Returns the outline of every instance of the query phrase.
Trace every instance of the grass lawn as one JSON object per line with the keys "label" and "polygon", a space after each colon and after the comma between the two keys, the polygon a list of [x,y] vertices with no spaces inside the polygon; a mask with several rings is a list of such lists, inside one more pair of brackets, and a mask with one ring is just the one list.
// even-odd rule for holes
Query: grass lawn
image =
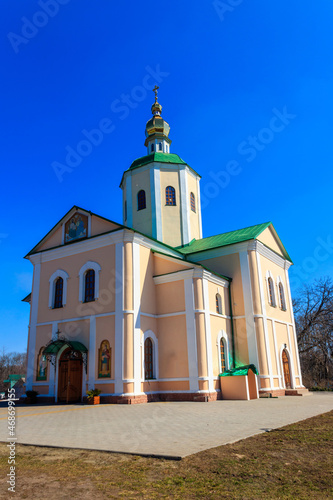
{"label": "grass lawn", "polygon": [[[333,411],[310,419],[228,445],[222,446],[196,454],[179,461],[172,461],[100,452],[24,446],[17,445],[17,471],[16,494],[7,492],[6,479],[1,480],[0,498],[61,499],[143,498],[202,499],[326,499],[333,498],[332,476],[333,466]],[[8,472],[8,447],[0,442],[0,468],[2,479]]]}

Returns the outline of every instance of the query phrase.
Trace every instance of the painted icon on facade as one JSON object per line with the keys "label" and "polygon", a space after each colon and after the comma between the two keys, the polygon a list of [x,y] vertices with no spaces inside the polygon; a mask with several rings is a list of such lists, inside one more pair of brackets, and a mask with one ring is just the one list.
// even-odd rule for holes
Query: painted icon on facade
{"label": "painted icon on facade", "polygon": [[43,353],[44,347],[42,347],[39,352],[39,353],[37,361],[37,378],[36,376],[37,381],[46,380],[47,378],[47,361],[46,357]]}
{"label": "painted icon on facade", "polygon": [[101,344],[99,351],[99,369],[98,378],[107,378],[111,377],[111,351],[109,342],[107,340],[103,340]]}
{"label": "painted icon on facade", "polygon": [[88,217],[82,214],[77,212],[66,222],[65,227],[65,243],[84,238],[88,236]]}

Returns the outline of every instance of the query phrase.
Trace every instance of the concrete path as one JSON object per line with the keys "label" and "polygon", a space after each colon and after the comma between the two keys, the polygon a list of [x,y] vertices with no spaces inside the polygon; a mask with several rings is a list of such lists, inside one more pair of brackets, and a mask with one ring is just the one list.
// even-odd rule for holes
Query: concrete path
{"label": "concrete path", "polygon": [[[16,430],[17,443],[72,448],[77,448],[179,458],[210,448],[229,443],[323,413],[333,410],[333,393],[316,393],[310,397],[284,397],[276,399],[262,399],[250,401],[220,401],[208,403],[186,402],[154,403],[138,405],[103,405],[97,406],[75,405],[37,406],[17,407]],[[0,412],[0,441],[6,442],[8,437],[6,403],[1,403]]]}

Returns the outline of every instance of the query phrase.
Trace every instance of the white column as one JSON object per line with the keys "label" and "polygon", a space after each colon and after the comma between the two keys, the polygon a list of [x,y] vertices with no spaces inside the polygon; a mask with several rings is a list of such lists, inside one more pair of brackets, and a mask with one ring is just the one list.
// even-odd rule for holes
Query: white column
{"label": "white column", "polygon": [[209,387],[209,392],[214,392],[213,373],[213,364],[212,353],[211,332],[210,317],[209,302],[209,298],[208,283],[207,279],[203,279],[203,298],[205,314],[205,322],[206,342],[207,364],[208,377]]}
{"label": "white column", "polygon": [[193,282],[193,278],[184,279],[185,297],[186,323],[187,337],[188,359],[189,378],[190,386],[190,390],[194,392],[199,390],[198,379],[198,371],[196,339],[195,309],[194,298]]}
{"label": "white column", "polygon": [[273,389],[274,387],[272,368],[272,364],[270,348],[270,344],[268,334],[267,316],[265,298],[263,285],[262,280],[261,262],[259,253],[255,250],[257,264],[260,295],[261,307],[262,308],[263,320],[264,334],[266,355],[267,359],[268,373],[270,381],[270,388]]}
{"label": "white column", "polygon": [[288,301],[291,314],[293,329],[293,333],[295,349],[298,373],[301,388],[302,387],[304,387],[302,383],[302,377],[300,363],[299,352],[297,338],[295,323],[293,309],[291,294],[288,269],[286,267],[285,269],[285,273],[287,288],[288,296],[289,300]]}
{"label": "white column", "polygon": [[132,195],[132,177],[130,173],[129,173],[126,178],[126,192],[127,212],[127,220],[126,224],[128,227],[132,227],[133,223],[133,216]]}
{"label": "white column", "polygon": [[116,275],[115,284],[115,394],[123,394],[123,355],[124,333],[123,303],[124,304],[124,293],[123,285],[124,281],[123,242],[121,242],[116,244],[115,259],[115,271]]}
{"label": "white column", "polygon": [[[54,397],[55,393],[55,379],[56,363],[57,359],[56,357],[55,366],[50,363],[48,363],[49,375],[49,397]],[[56,338],[56,333],[58,329],[58,323],[53,321],[52,326],[52,339]]]}
{"label": "white column", "polygon": [[41,264],[40,262],[41,258],[40,254],[35,257],[34,267],[33,284],[32,295],[31,312],[30,321],[29,338],[27,358],[27,369],[26,386],[26,390],[32,390],[33,381],[35,370],[35,360],[36,340],[36,336],[38,313],[39,294],[40,284]]}
{"label": "white column", "polygon": [[184,168],[179,170],[180,180],[180,200],[181,210],[182,232],[182,245],[189,243],[190,239],[189,213],[189,208],[188,191],[186,170]]}
{"label": "white column", "polygon": [[159,241],[163,241],[162,221],[161,198],[160,173],[160,169],[155,167],[150,170],[150,181],[151,193],[152,215],[152,236]]}
{"label": "white column", "polygon": [[273,338],[274,343],[275,353],[277,368],[277,373],[279,377],[279,389],[283,389],[282,378],[280,366],[279,352],[278,351],[276,336],[275,321],[273,320],[272,319]]}
{"label": "white column", "polygon": [[200,240],[202,237],[202,222],[201,203],[200,184],[200,180],[201,179],[197,178],[197,208],[199,220],[199,232]]}
{"label": "white column", "polygon": [[141,348],[140,344],[141,328],[140,321],[141,309],[140,298],[141,294],[140,279],[140,246],[137,242],[133,242],[133,297],[134,319],[134,338],[133,345],[134,351],[133,355],[134,365],[133,369],[134,377],[134,394],[141,394]]}
{"label": "white column", "polygon": [[88,390],[94,389],[95,381],[95,374],[96,352],[96,316],[90,316],[90,324],[89,341],[88,364],[89,368],[88,377]]}
{"label": "white column", "polygon": [[240,260],[241,272],[243,291],[245,314],[246,324],[247,338],[249,359],[249,363],[255,364],[256,367],[259,368],[259,364],[257,346],[256,332],[255,327],[253,307],[252,289],[250,271],[249,265],[248,254],[247,250],[239,253]]}

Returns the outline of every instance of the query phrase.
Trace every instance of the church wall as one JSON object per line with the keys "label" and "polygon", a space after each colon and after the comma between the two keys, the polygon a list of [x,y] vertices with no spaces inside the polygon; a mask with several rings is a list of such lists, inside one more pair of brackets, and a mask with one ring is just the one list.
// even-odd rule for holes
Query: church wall
{"label": "church wall", "polygon": [[273,234],[271,229],[272,228],[268,227],[261,233],[257,239],[263,243],[277,253],[284,258],[281,248],[277,240]]}
{"label": "church wall", "polygon": [[141,329],[142,333],[144,333],[149,330],[151,330],[157,337],[157,319],[153,317],[148,317],[143,315],[142,314],[140,318]]}
{"label": "church wall", "polygon": [[185,378],[189,376],[188,364],[187,345],[186,318],[185,314],[182,316],[173,316],[165,318],[158,318],[157,323],[157,332],[155,332],[158,339],[159,365],[159,378]]}
{"label": "church wall", "polygon": [[208,283],[209,301],[209,309],[213,314],[217,313],[216,308],[216,294],[221,295],[222,315],[230,316],[229,297],[229,293],[228,288],[211,282]]}
{"label": "church wall", "polygon": [[[193,238],[200,239],[199,216],[199,211],[201,208],[198,203],[199,198],[198,194],[197,183],[197,178],[193,177],[194,176],[188,173],[187,172],[188,192],[188,199],[187,201],[189,205],[190,223],[190,242]],[[196,208],[196,212],[192,212],[190,204],[190,194],[192,191],[195,196]]]}
{"label": "church wall", "polygon": [[236,361],[236,365],[245,365],[249,364],[248,344],[247,339],[246,321],[245,318],[241,318],[237,319],[234,319],[234,331],[235,339]]}
{"label": "church wall", "polygon": [[269,341],[271,355],[272,375],[277,375],[278,373],[278,368],[276,358],[276,351],[275,347],[273,329],[273,325],[271,320],[267,320],[268,337]]}
{"label": "church wall", "polygon": [[[152,235],[152,206],[151,197],[150,174],[150,170],[143,171],[133,171],[131,176],[127,177],[127,182],[131,182],[132,188],[132,206],[133,226],[136,230],[148,235]],[[140,190],[144,190],[146,197],[146,208],[138,211],[137,209],[138,207],[137,195]],[[127,201],[127,210],[129,210],[129,204]]]}
{"label": "church wall", "polygon": [[91,236],[93,236],[118,229],[120,229],[119,225],[108,221],[102,218],[94,216],[92,216],[91,219]]}
{"label": "church wall", "polygon": [[[36,327],[36,344],[35,348],[34,367],[33,380],[36,384],[37,370],[37,361],[38,357],[41,347],[45,347],[47,343],[51,340],[52,336],[52,325],[45,325]],[[49,382],[50,372],[49,374],[50,369],[50,365],[48,362],[47,367],[47,380],[43,382]],[[38,388],[38,392],[40,392]]]}
{"label": "church wall", "polygon": [[[160,176],[161,198],[162,225],[163,241],[167,244],[173,246],[177,246],[182,244],[181,227],[181,204],[180,195],[179,172],[170,170],[164,171],[161,168]],[[165,191],[167,186],[171,186],[175,188],[176,202],[176,206],[166,206],[166,195]]]}
{"label": "church wall", "polygon": [[268,360],[266,350],[264,330],[263,318],[255,318],[256,338],[257,344],[257,348],[259,363],[258,371],[261,376],[265,375],[266,377],[269,373],[268,368]]}
{"label": "church wall", "polygon": [[178,281],[156,285],[156,300],[157,310],[158,314],[165,314],[185,311],[185,300],[184,283],[183,279]]}
{"label": "church wall", "polygon": [[[38,323],[62,320],[68,318],[74,318],[82,316],[111,312],[115,310],[115,297],[114,288],[115,266],[115,250],[114,245],[80,253],[76,255],[65,257],[42,263],[41,268],[40,291],[38,309]],[[99,298],[93,302],[85,304],[79,302],[79,272],[82,266],[89,261],[97,262],[101,267],[99,275]],[[63,308],[53,309],[49,309],[49,291],[50,287],[49,280],[53,273],[60,268],[67,272],[69,276],[67,283],[67,299],[66,304]]]}
{"label": "church wall", "polygon": [[229,255],[216,257],[217,258],[206,259],[200,260],[200,263],[213,271],[232,278],[231,289],[232,298],[233,316],[243,316],[245,313],[242,281],[239,254],[234,253]]}
{"label": "church wall", "polygon": [[153,280],[154,272],[154,256],[150,250],[146,247],[140,246],[140,286],[141,308],[141,312],[152,314],[156,314],[156,294],[155,285]]}
{"label": "church wall", "polygon": [[[111,353],[111,379],[115,378],[114,366],[115,364],[115,316],[108,316],[104,317],[96,317],[96,343],[95,366],[95,380],[98,380],[99,362],[99,350],[101,346],[102,341],[106,340],[110,343]],[[109,379],[103,378],[99,380],[107,380]],[[103,387],[103,393],[105,390]]]}
{"label": "church wall", "polygon": [[54,233],[47,238],[47,240],[37,249],[40,251],[56,247],[62,245],[62,226],[60,226]]}
{"label": "church wall", "polygon": [[232,359],[232,347],[231,326],[231,322],[229,319],[216,317],[217,316],[210,316],[211,336],[212,361],[213,363],[213,373],[214,377],[218,376],[220,372],[220,347],[218,339],[218,336],[221,331],[227,334],[228,342],[227,341],[228,355],[228,362],[227,366],[231,369]]}
{"label": "church wall", "polygon": [[185,270],[190,268],[192,267],[187,264],[181,264],[181,262],[173,261],[158,256],[158,254],[154,254],[154,275],[156,276],[170,273]]}

